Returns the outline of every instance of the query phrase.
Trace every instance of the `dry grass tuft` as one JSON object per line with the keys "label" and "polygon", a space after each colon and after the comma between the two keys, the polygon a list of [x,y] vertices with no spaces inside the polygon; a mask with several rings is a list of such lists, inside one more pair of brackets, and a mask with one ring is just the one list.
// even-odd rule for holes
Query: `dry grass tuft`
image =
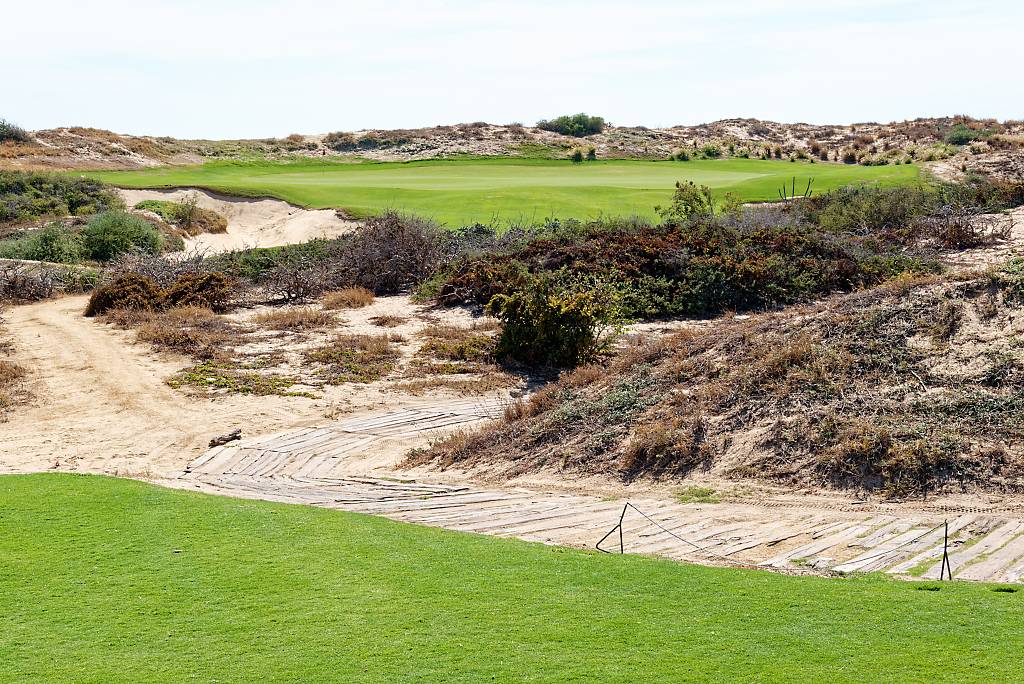
{"label": "dry grass tuft", "polygon": [[236,340],[239,330],[234,324],[204,307],[184,306],[157,312],[151,311],[115,309],[103,314],[102,321],[119,328],[136,330],[136,340],[151,344],[161,350],[184,354],[200,360],[223,359],[229,355],[232,342]]}
{"label": "dry grass tuft", "polygon": [[372,317],[368,321],[379,327],[391,328],[398,327],[406,323],[408,319],[401,316],[388,314]]}
{"label": "dry grass tuft", "polygon": [[362,308],[370,305],[374,303],[375,299],[374,293],[363,287],[350,287],[325,294],[322,299],[323,308],[332,310],[345,309]]}
{"label": "dry grass tuft", "polygon": [[332,327],[341,323],[335,314],[311,307],[303,307],[301,308],[292,308],[278,309],[262,312],[252,317],[251,321],[258,326],[274,330],[311,330]]}
{"label": "dry grass tuft", "polygon": [[4,359],[0,359],[0,389],[5,390],[15,382],[22,379],[26,373],[23,367],[10,361]]}

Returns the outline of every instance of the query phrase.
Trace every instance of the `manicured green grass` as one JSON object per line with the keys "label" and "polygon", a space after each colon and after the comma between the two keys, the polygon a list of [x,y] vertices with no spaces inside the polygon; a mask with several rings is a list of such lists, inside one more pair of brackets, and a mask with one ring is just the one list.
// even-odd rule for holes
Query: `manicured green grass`
{"label": "manicured green grass", "polygon": [[266,681],[311,682],[598,682],[765,681],[863,682],[1018,681],[1024,676],[1024,631],[1019,627],[1024,593],[996,593],[991,586],[965,583],[943,584],[940,591],[918,591],[922,585],[874,578],[843,580],[788,577],[767,572],[699,567],[632,556],[613,556],[450,532],[335,511],[199,495],[113,478],[47,474],[0,478],[0,682],[243,682]]}
{"label": "manicured green grass", "polygon": [[729,190],[745,201],[777,200],[779,187],[797,177],[797,193],[802,193],[811,177],[818,192],[852,182],[865,181],[891,184],[917,181],[920,169],[909,165],[872,167],[740,159],[683,162],[599,161],[575,165],[565,160],[489,158],[394,163],[280,162],[217,162],[196,166],[170,167],[128,172],[96,172],[91,175],[124,187],[164,187],[191,186],[250,196],[272,196],[300,205],[318,208],[342,208],[359,217],[393,209],[429,216],[454,227],[475,222],[539,221],[549,217],[595,218],[601,216],[654,215],[654,206],[668,204],[676,181],[689,180],[709,186],[721,194]]}

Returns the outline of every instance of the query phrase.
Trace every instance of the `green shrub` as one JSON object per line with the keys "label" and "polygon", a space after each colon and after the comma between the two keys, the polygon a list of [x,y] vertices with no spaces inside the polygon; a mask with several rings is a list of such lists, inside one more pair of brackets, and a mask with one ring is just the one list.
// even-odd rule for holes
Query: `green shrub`
{"label": "green shrub", "polygon": [[26,130],[15,124],[4,119],[0,119],[0,142],[12,141],[13,142],[29,142],[33,139]]}
{"label": "green shrub", "polygon": [[706,185],[697,186],[692,180],[685,183],[677,182],[671,205],[667,208],[655,207],[663,219],[667,221],[687,222],[696,219],[712,219],[715,215],[715,202],[711,189]]}
{"label": "green shrub", "polygon": [[602,132],[606,125],[605,119],[598,116],[590,116],[584,113],[561,116],[551,120],[542,120],[537,123],[537,128],[574,137],[584,137]]}
{"label": "green shrub", "polygon": [[574,164],[578,164],[584,162],[584,156],[582,151],[577,148],[572,151],[569,158]]}
{"label": "green shrub", "polygon": [[871,185],[849,185],[821,194],[798,200],[797,207],[811,223],[817,224],[824,231],[835,234],[869,235],[889,241],[906,242],[914,237],[913,224],[915,219],[935,211],[940,205],[938,193],[924,186],[899,186],[890,188]]}
{"label": "green shrub", "polygon": [[61,224],[53,224],[40,230],[31,232],[17,238],[0,241],[0,258],[33,260],[57,263],[74,264],[82,261],[82,246],[78,233]]}
{"label": "green shrub", "polygon": [[557,276],[544,276],[536,279],[530,286],[511,295],[496,295],[487,306],[488,312],[504,323],[497,347],[497,356],[510,358],[531,366],[572,368],[591,361],[607,349],[620,329],[621,319],[613,289],[589,283],[567,283]]}
{"label": "green shrub", "polygon": [[701,155],[707,159],[716,159],[722,156],[722,151],[720,147],[711,143],[707,143],[701,149]]}
{"label": "green shrub", "polygon": [[0,171],[0,223],[29,221],[43,217],[63,217],[69,215],[82,215],[120,207],[122,203],[119,197],[105,185],[95,180],[50,173]]}
{"label": "green shrub", "polygon": [[98,287],[93,291],[85,311],[85,316],[93,317],[114,309],[124,309],[154,311],[160,308],[163,303],[163,294],[154,280],[138,274],[128,273],[118,277],[108,284]]}
{"label": "green shrub", "polygon": [[989,136],[990,132],[986,130],[979,130],[971,128],[962,123],[958,123],[950,128],[944,137],[945,142],[952,145],[961,146]]}
{"label": "green shrub", "polygon": [[108,261],[121,254],[136,250],[152,254],[158,253],[163,245],[163,238],[157,229],[150,223],[139,216],[120,211],[107,211],[93,217],[82,232],[82,243],[87,256],[98,261]]}

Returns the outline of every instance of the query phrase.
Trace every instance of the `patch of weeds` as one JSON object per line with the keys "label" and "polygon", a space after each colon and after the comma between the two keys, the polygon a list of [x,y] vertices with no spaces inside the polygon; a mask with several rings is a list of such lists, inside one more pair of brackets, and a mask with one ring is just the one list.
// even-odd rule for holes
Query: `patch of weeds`
{"label": "patch of weeds", "polygon": [[306,352],[306,359],[322,366],[317,375],[325,383],[334,385],[349,382],[370,383],[380,379],[392,371],[401,354],[392,342],[391,335],[339,335],[326,345]]}
{"label": "patch of weeds", "polygon": [[430,339],[424,343],[419,352],[422,355],[448,361],[483,362],[489,361],[493,358],[496,347],[496,339],[488,335],[469,335],[462,339],[451,340],[441,339]]}
{"label": "patch of weeds", "polygon": [[685,504],[692,503],[708,503],[706,504],[720,503],[721,499],[717,492],[712,487],[696,486],[690,486],[676,492],[675,497],[677,502]]}
{"label": "patch of weeds", "polygon": [[998,586],[992,588],[992,591],[998,593],[1015,593],[1019,591],[1018,587],[1008,586]]}
{"label": "patch of weeds", "polygon": [[317,398],[309,392],[297,392],[288,390],[298,382],[295,378],[287,376],[267,375],[248,370],[240,370],[239,366],[230,362],[208,361],[181,371],[168,379],[167,384],[173,388],[178,389],[187,386],[213,391],[262,396],[276,395],[281,396],[301,396],[312,398]]}

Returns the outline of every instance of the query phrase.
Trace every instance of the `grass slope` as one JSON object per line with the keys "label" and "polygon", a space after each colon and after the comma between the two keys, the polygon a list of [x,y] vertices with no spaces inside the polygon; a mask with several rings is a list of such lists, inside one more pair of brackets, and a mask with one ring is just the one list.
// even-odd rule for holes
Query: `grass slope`
{"label": "grass slope", "polygon": [[346,682],[425,681],[673,682],[690,681],[1013,681],[1024,677],[1019,620],[1024,593],[995,593],[989,585],[943,584],[941,591],[917,591],[920,585],[876,579],[830,580],[684,565],[632,556],[620,557],[450,532],[339,512],[178,492],[133,481],[87,476],[44,474],[0,477],[0,681],[153,682],[342,681]]}
{"label": "grass slope", "polygon": [[668,204],[676,181],[691,180],[721,192],[732,191],[745,201],[777,200],[779,187],[797,177],[797,192],[802,192],[811,176],[818,192],[856,181],[876,181],[889,184],[915,181],[920,173],[916,166],[865,166],[738,159],[688,162],[600,161],[573,165],[570,161],[490,158],[399,163],[278,162],[214,163],[126,172],[92,172],[93,176],[125,188],[191,186],[247,196],[272,196],[300,205],[317,208],[342,208],[359,217],[393,208],[431,217],[452,226],[494,221],[536,221],[549,217],[595,218],[601,215],[653,215],[653,206]]}

